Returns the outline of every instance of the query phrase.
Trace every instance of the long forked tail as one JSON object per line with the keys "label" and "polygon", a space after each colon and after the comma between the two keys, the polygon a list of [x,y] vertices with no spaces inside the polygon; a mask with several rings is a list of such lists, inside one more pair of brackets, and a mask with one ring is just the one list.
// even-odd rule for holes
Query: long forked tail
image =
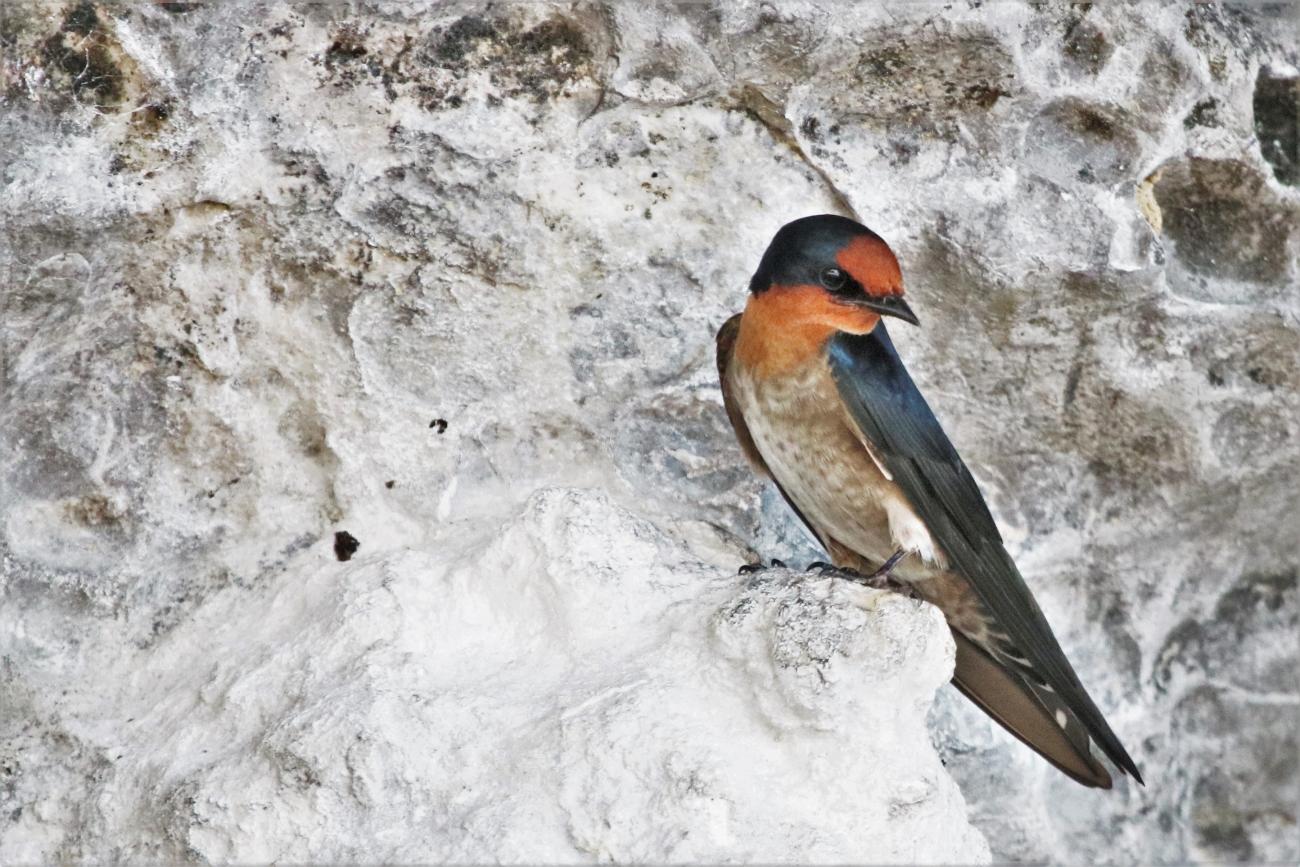
{"label": "long forked tail", "polygon": [[953,682],[958,689],[1011,733],[1073,779],[1085,786],[1108,789],[1112,786],[1111,776],[1091,753],[1089,737],[1083,724],[1061,699],[1049,690],[1037,689],[1016,672],[1001,665],[957,630],[951,632],[956,643],[956,663]]}
{"label": "long forked tail", "polygon": [[[1091,738],[1084,723],[1055,692],[1030,681],[1013,669],[1000,664],[988,653],[956,629],[950,629],[957,649],[953,683],[962,693],[1012,734],[1064,773],[1084,786],[1106,789],[1113,787],[1109,771],[1091,754]],[[875,565],[833,538],[827,538],[824,543],[835,564],[867,573],[874,570]]]}

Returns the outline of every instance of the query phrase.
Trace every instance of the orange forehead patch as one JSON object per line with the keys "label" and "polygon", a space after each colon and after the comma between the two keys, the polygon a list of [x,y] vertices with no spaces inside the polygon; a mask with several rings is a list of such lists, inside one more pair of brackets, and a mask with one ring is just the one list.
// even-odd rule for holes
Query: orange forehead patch
{"label": "orange forehead patch", "polygon": [[836,257],[837,263],[862,285],[868,294],[876,296],[902,295],[903,291],[902,275],[897,259],[884,241],[876,237],[863,236],[855,239],[840,250]]}

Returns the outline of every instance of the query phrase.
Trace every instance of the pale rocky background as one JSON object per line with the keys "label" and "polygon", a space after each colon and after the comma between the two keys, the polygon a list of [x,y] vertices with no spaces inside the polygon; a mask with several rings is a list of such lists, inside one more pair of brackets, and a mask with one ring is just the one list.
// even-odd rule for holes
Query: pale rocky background
{"label": "pale rocky background", "polygon": [[[0,18],[0,860],[917,861],[1293,862],[1300,857],[1297,566],[1300,561],[1300,182],[1296,6],[1289,4],[647,2],[619,4],[3,2]],[[953,652],[935,612],[919,603],[777,569],[738,578],[735,567],[762,554],[803,565],[817,554],[743,462],[721,409],[711,345],[773,231],[790,218],[825,211],[854,212],[894,245],[923,329],[893,328],[903,354],[977,476],[1049,619],[1149,782],[1087,792],[1054,771],[944,687]],[[350,561],[336,558],[338,532],[360,543]]]}

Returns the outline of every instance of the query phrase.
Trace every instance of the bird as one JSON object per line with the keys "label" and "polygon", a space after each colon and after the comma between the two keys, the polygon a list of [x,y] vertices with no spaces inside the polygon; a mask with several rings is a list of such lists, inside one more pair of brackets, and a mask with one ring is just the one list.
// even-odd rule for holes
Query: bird
{"label": "bird", "polygon": [[1145,785],[1136,765],[1081,682],[1006,547],[980,489],[909,374],[887,331],[886,317],[919,327],[919,319],[905,300],[901,266],[885,239],[853,219],[824,213],[795,220],[777,230],[750,281],[746,306],[722,325],[716,336],[717,362],[724,407],[745,456],[760,475],[771,478],[791,509],[831,557],[830,570],[877,586],[901,588],[942,610],[956,645],[953,685],[987,714],[1065,774],[1084,786],[1110,789],[1112,775],[1091,749],[1093,743],[1118,770]]}

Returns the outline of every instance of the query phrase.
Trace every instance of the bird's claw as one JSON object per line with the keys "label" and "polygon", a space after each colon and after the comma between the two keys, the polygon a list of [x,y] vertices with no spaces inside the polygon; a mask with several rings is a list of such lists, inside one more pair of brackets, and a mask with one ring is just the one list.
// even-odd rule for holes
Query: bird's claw
{"label": "bird's claw", "polygon": [[875,573],[866,576],[855,570],[842,570],[845,574],[835,576],[873,589],[890,591],[899,593],[910,598],[916,598],[915,590],[910,585],[893,578],[888,575],[882,575]]}
{"label": "bird's claw", "polygon": [[738,570],[738,575],[745,575],[760,572],[772,568],[786,568],[786,564],[782,561],[778,559],[771,559],[766,567],[762,562],[742,565]]}
{"label": "bird's claw", "polygon": [[892,556],[877,570],[869,574],[865,574],[855,569],[844,567],[839,567],[820,561],[810,564],[807,571],[838,578],[876,589],[897,592],[910,598],[918,598],[914,588],[909,584],[893,578],[891,573],[904,554],[902,550]]}

